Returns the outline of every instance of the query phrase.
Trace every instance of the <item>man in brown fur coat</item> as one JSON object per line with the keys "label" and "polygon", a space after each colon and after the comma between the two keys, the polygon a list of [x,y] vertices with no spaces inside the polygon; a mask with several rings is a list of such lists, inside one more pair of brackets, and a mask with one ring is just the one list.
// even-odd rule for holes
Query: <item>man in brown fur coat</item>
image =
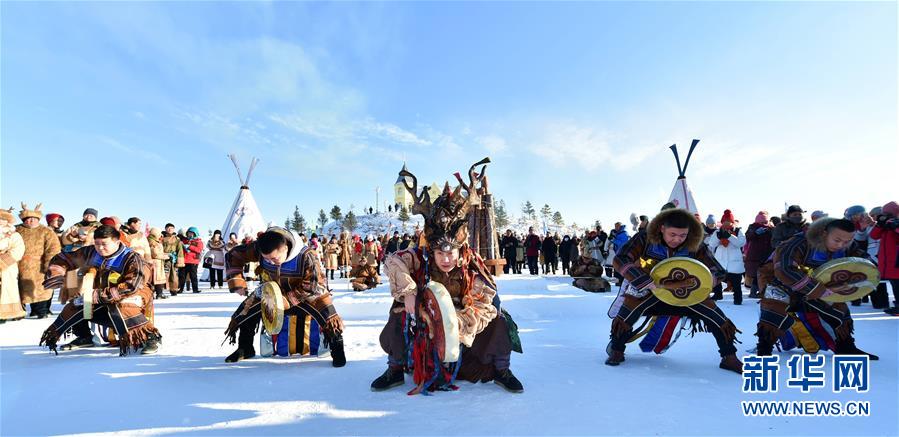
{"label": "man in brown fur coat", "polygon": [[619,300],[621,304],[611,325],[611,341],[607,351],[609,355],[606,364],[615,367],[625,361],[624,352],[627,341],[633,334],[633,327],[641,316],[666,315],[686,316],[692,321],[694,331],[704,331],[712,333],[716,340],[722,359],[718,367],[742,374],[742,362],[736,357],[735,336],[738,330],[711,298],[692,306],[680,307],[667,304],[658,299],[652,292],[656,285],[650,276],[651,269],[657,263],[671,257],[688,257],[698,260],[707,266],[717,281],[724,279],[725,273],[703,241],[704,234],[702,226],[692,213],[682,209],[667,209],[659,213],[644,230],[640,231],[617,252],[613,262],[614,268],[628,281]]}
{"label": "man in brown fur coat", "polygon": [[43,216],[40,203],[34,209],[30,209],[22,202],[22,209],[19,216],[23,223],[17,226],[17,232],[21,235],[25,245],[25,254],[18,264],[19,272],[19,287],[22,304],[30,304],[31,308],[30,316],[42,319],[48,317],[53,296],[53,290],[43,288],[42,283],[50,261],[61,249],[60,243],[54,231],[40,222]]}

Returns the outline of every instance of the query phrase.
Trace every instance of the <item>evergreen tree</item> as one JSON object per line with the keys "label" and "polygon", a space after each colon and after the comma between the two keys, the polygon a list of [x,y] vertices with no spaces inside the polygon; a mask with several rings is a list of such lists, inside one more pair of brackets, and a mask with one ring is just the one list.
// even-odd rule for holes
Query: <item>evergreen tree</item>
{"label": "evergreen tree", "polygon": [[500,200],[497,204],[494,211],[495,217],[495,221],[497,228],[501,229],[506,227],[509,223],[510,219],[507,213],[504,201]]}
{"label": "evergreen tree", "polygon": [[324,211],[323,209],[320,209],[317,222],[318,223],[320,232],[324,232],[324,227],[328,222],[328,217]]}
{"label": "evergreen tree", "polygon": [[293,214],[293,218],[290,224],[289,229],[291,229],[298,233],[306,233],[306,223],[305,219],[298,209],[298,206],[295,205],[295,210]]}
{"label": "evergreen tree", "polygon": [[541,216],[544,222],[551,217],[552,213],[552,211],[548,204],[546,204],[540,209]]}
{"label": "evergreen tree", "polygon": [[410,220],[410,217],[407,209],[405,205],[401,207],[401,208],[398,215],[398,219],[405,225],[406,222]]}
{"label": "evergreen tree", "polygon": [[291,218],[288,216],[284,224],[284,228],[289,230],[290,228],[291,230]]}
{"label": "evergreen tree", "polygon": [[346,215],[342,223],[342,227],[350,231],[353,232],[358,224],[355,213],[351,209]]}
{"label": "evergreen tree", "polygon": [[552,219],[552,221],[555,225],[560,226],[564,225],[564,222],[561,213],[557,211],[553,214]]}
{"label": "evergreen tree", "polygon": [[343,217],[342,211],[341,210],[339,206],[335,205],[334,205],[330,211],[330,218],[335,221],[340,221]]}
{"label": "evergreen tree", "polygon": [[533,206],[530,201],[526,201],[522,208],[523,215],[531,219],[536,219],[536,212]]}

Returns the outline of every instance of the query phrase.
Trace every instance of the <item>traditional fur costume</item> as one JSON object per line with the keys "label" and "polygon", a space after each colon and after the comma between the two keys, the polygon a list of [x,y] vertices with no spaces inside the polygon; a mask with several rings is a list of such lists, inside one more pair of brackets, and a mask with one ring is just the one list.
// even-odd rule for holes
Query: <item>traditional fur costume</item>
{"label": "traditional fur costume", "polygon": [[365,291],[376,287],[380,282],[380,276],[377,271],[376,267],[368,265],[364,263],[360,263],[349,272],[350,282],[354,291]]}
{"label": "traditional fur costume", "polygon": [[[669,209],[661,212],[650,222],[645,231],[641,230],[617,252],[613,262],[614,267],[627,281],[622,287],[622,293],[613,305],[621,304],[616,311],[610,310],[610,316],[614,315],[611,327],[611,341],[608,350],[610,357],[606,364],[617,365],[623,362],[625,346],[634,337],[634,328],[641,317],[664,316],[686,317],[692,322],[692,333],[703,331],[712,333],[718,344],[720,355],[728,360],[729,370],[742,369],[742,365],[737,366],[735,336],[739,331],[712,299],[708,298],[701,303],[685,307],[672,306],[659,300],[648,287],[653,282],[649,272],[656,263],[671,257],[689,257],[704,263],[719,282],[726,274],[703,241],[704,234],[702,226],[691,212],[681,209]],[[663,238],[661,228],[663,223],[676,216],[679,221],[689,223],[688,233],[685,241],[676,248],[668,247]],[[720,366],[725,367],[725,359]]]}
{"label": "traditional fur costume", "polygon": [[25,253],[26,247],[21,235],[13,228],[14,216],[8,211],[0,209],[0,248],[0,321],[22,319],[25,315],[20,298],[18,279],[19,271],[18,264]]}
{"label": "traditional fur costume", "polygon": [[[61,249],[59,241],[52,229],[41,224],[34,228],[29,228],[23,224],[16,227],[21,235],[26,247],[25,255],[19,262],[19,287],[21,298],[23,304],[31,304],[31,315],[40,317],[45,316],[49,313],[53,290],[46,289],[41,285],[50,261]],[[27,218],[42,219],[41,203],[31,210],[23,203],[19,216],[23,221]]]}
{"label": "traditional fur costume", "polygon": [[[226,273],[229,289],[240,294],[246,294],[248,285],[244,275],[244,266],[251,263],[259,262],[262,282],[274,281],[278,283],[289,305],[285,305],[285,313],[303,313],[311,315],[323,330],[331,349],[335,366],[342,366],[345,361],[343,357],[342,320],[333,305],[327,279],[316,251],[308,246],[303,246],[297,234],[279,227],[272,227],[265,232],[277,232],[283,235],[288,243],[289,250],[286,261],[279,265],[274,265],[265,260],[259,252],[256,241],[235,247],[226,254]],[[235,361],[255,355],[253,344],[254,335],[261,321],[261,299],[252,292],[240,305],[232,316],[231,321],[225,333],[231,344],[237,343],[240,357],[234,356],[229,357],[228,361]]]}
{"label": "traditional fur costume", "polygon": [[[474,167],[490,161],[485,159],[469,169],[470,183],[461,185],[453,191],[446,185],[442,194],[432,202],[426,189],[419,196],[416,177],[405,170],[399,172],[407,189],[416,199],[411,211],[425,217],[424,235],[428,246],[399,251],[387,257],[384,263],[390,282],[391,293],[395,300],[380,338],[381,346],[388,355],[388,370],[372,384],[372,389],[380,390],[401,384],[403,367],[412,372],[418,387],[409,394],[431,390],[452,388],[453,377],[473,382],[494,380],[510,391],[519,392],[524,390],[509,369],[512,349],[521,352],[517,328],[508,313],[502,310],[495,283],[480,256],[468,247],[468,226],[470,207],[478,203],[479,197],[475,188]],[[438,282],[446,288],[452,298],[459,324],[459,340],[462,345],[461,362],[451,371],[440,363],[434,363],[429,354],[418,352],[428,349],[427,340],[429,334],[418,328],[417,334],[409,338],[406,329],[411,318],[405,313],[405,299],[416,298],[416,304],[421,305],[420,295],[430,281]],[[443,272],[432,258],[435,249],[445,252],[459,250],[459,266],[447,273]],[[406,183],[406,178],[412,179],[412,187]],[[467,191],[467,197],[460,192],[463,187]]]}
{"label": "traditional fur costume", "polygon": [[[759,339],[757,355],[772,355],[775,344],[786,350],[798,346],[811,353],[821,350],[832,350],[838,354],[866,354],[855,347],[853,335],[853,323],[847,303],[832,303],[821,300],[828,287],[808,275],[810,271],[833,259],[848,257],[870,258],[854,241],[845,249],[833,253],[825,246],[826,228],[836,218],[821,218],[810,225],[806,232],[797,234],[777,247],[772,257],[772,261],[765,264],[759,270],[760,284],[766,285],[760,302],[761,310],[756,334]],[[878,358],[869,354],[874,359]]]}
{"label": "traditional fur costume", "polygon": [[107,257],[101,256],[93,246],[83,247],[74,252],[63,252],[51,259],[44,286],[54,288],[61,287],[60,301],[66,303],[60,314],[51,326],[43,333],[40,344],[45,344],[55,352],[59,338],[71,331],[80,339],[89,341],[93,335],[83,314],[83,304],[79,303],[79,286],[65,273],[75,270],[82,271],[95,270],[92,300],[94,304],[92,322],[114,330],[120,349],[120,355],[125,355],[129,350],[138,348],[148,340],[161,340],[159,332],[145,314],[152,311],[153,299],[152,291],[148,284],[150,269],[141,256],[120,242],[119,250]]}

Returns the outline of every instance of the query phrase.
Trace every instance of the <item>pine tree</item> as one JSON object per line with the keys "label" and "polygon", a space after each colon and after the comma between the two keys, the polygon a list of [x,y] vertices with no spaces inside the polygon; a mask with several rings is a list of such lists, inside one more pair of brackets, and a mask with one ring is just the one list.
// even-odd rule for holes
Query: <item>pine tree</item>
{"label": "pine tree", "polygon": [[531,219],[536,219],[536,212],[533,206],[530,201],[526,201],[522,208],[523,215]]}
{"label": "pine tree", "polygon": [[506,211],[504,200],[500,200],[497,204],[494,211],[495,217],[495,223],[497,228],[501,229],[506,227],[509,223],[510,219]]}
{"label": "pine tree", "polygon": [[564,225],[564,222],[561,213],[557,211],[553,214],[552,219],[552,221],[555,225],[560,226]]}
{"label": "pine tree", "polygon": [[284,224],[284,228],[289,230],[290,228],[291,230],[291,218],[288,216]]}
{"label": "pine tree", "polygon": [[339,206],[335,205],[334,205],[330,211],[330,218],[335,221],[339,221],[342,220],[343,216],[342,212]]}
{"label": "pine tree", "polygon": [[552,211],[548,204],[544,204],[540,211],[541,217],[543,222],[546,223],[546,221],[550,219],[552,214]]}
{"label": "pine tree", "polygon": [[405,225],[406,222],[410,220],[410,217],[407,209],[405,205],[403,205],[400,210],[398,215],[398,219]]}
{"label": "pine tree", "polygon": [[352,209],[346,214],[342,223],[343,225],[342,227],[350,231],[354,231],[358,223],[356,217]]}
{"label": "pine tree", "polygon": [[289,228],[293,230],[298,233],[306,233],[306,223],[305,219],[298,209],[298,206],[295,205],[295,210],[293,214],[293,218],[290,224]]}
{"label": "pine tree", "polygon": [[324,227],[328,222],[328,217],[324,211],[323,209],[320,209],[317,222],[319,226],[320,232],[324,232]]}

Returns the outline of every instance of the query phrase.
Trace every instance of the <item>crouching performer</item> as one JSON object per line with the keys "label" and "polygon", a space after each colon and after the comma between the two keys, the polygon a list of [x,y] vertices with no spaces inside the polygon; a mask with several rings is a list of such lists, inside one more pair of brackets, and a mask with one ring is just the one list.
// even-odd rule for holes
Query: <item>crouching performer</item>
{"label": "crouching performer", "polygon": [[60,337],[72,331],[76,338],[71,342],[63,346],[64,350],[94,346],[89,321],[114,330],[122,356],[141,347],[141,354],[152,354],[158,351],[161,335],[147,316],[153,314],[153,291],[149,283],[151,279],[150,268],[143,258],[120,241],[120,233],[114,226],[102,225],[94,231],[93,245],[82,247],[72,252],[62,252],[51,259],[44,284],[44,288],[61,288],[60,301],[66,303],[60,314],[50,327],[45,330],[40,341],[55,352]]}
{"label": "crouching performer", "polygon": [[[264,311],[273,312],[278,307],[284,314],[268,314],[270,319],[276,319],[286,314],[308,314],[319,324],[330,348],[333,367],[343,367],[346,363],[342,334],[345,325],[332,304],[330,291],[323,267],[315,249],[303,245],[299,236],[295,233],[279,227],[272,227],[260,235],[255,241],[234,247],[226,255],[226,273],[230,291],[247,297],[236,310],[225,333],[231,344],[237,343],[237,349],[224,360],[230,363],[253,357],[256,353],[253,342]],[[248,295],[247,282],[243,275],[245,265],[258,262],[262,284],[274,283],[279,292],[283,292],[282,302],[273,302],[271,306],[263,305],[262,285]]]}
{"label": "crouching performer", "polygon": [[377,392],[404,384],[404,371],[411,372],[416,386],[409,394],[426,393],[436,390],[453,390],[457,388],[453,383],[456,378],[472,382],[494,382],[510,392],[521,393],[523,386],[510,370],[510,359],[512,350],[521,351],[517,328],[508,313],[501,309],[495,283],[480,256],[472,251],[468,244],[469,209],[478,203],[479,197],[474,186],[481,178],[475,178],[474,167],[489,162],[487,158],[469,169],[470,184],[462,184],[453,191],[446,185],[442,194],[432,202],[426,189],[419,195],[416,177],[404,169],[400,174],[405,186],[415,199],[412,211],[424,217],[426,246],[396,252],[388,257],[384,262],[394,300],[387,323],[380,335],[381,346],[388,355],[388,369],[371,383],[371,389]]}

